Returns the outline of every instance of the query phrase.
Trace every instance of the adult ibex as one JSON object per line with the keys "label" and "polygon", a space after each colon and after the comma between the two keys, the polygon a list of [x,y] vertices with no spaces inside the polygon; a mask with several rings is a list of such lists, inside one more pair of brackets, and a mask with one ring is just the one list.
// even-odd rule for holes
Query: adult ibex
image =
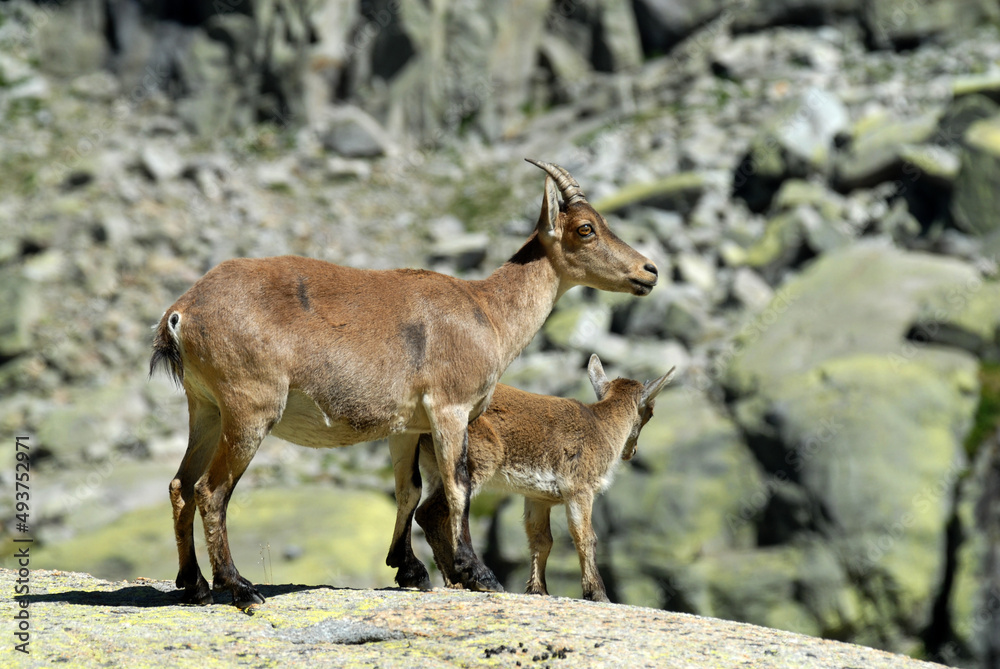
{"label": "adult ibex", "polygon": [[[609,381],[597,355],[592,355],[587,369],[599,402],[587,405],[575,400],[534,394],[498,383],[491,404],[468,428],[468,466],[472,495],[485,488],[524,495],[524,519],[531,559],[527,594],[548,594],[544,570],[552,544],[550,513],[552,506],[565,504],[570,532],[579,556],[584,599],[609,602],[596,562],[596,538],[591,521],[594,497],[608,488],[618,463],[633,458],[641,429],[652,416],[655,398],[672,376],[674,369],[646,384],[625,377]],[[433,456],[433,444],[423,436],[419,439],[421,459],[429,480],[430,493],[414,515],[426,534],[447,586],[458,582],[450,566],[449,511]],[[468,536],[467,516],[463,521]]]}
{"label": "adult ibex", "polygon": [[265,601],[255,587],[238,573],[231,556],[226,529],[226,510],[232,491],[268,432],[296,444],[323,449],[388,437],[394,472],[398,513],[387,565],[397,568],[396,582],[403,587],[430,588],[429,575],[410,547],[410,524],[421,494],[416,442],[422,433],[430,433],[450,515],[450,538],[455,576],[467,589],[502,590],[492,573],[479,560],[462,531],[470,494],[466,459],[467,424],[488,405],[499,376],[539,330],[559,296],[575,284],[646,296],[657,282],[656,266],[613,234],[567,170],[549,163],[529,160],[547,173],[540,216],[534,233],[510,260],[483,281],[467,281],[424,270],[360,270],[302,257],[227,260],[210,271],[167,309],[156,331],[149,372],[162,362],[183,385],[189,405],[189,443],[179,469],[169,486],[180,566],[176,582],[186,603],[211,603],[212,593],[197,564],[193,540],[194,505],[201,513],[216,591],[228,589],[240,608]]}

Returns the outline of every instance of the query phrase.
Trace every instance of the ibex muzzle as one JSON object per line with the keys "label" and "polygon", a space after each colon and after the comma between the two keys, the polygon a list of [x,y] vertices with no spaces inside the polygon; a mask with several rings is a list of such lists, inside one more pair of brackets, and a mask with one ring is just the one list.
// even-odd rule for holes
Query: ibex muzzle
{"label": "ibex muzzle", "polygon": [[163,363],[183,385],[189,406],[189,445],[170,488],[180,566],[177,581],[186,603],[211,603],[212,593],[196,562],[192,526],[196,507],[202,517],[215,590],[229,590],[240,608],[264,601],[258,590],[238,573],[230,554],[225,517],[230,495],[268,432],[294,443],[317,448],[337,447],[387,437],[394,468],[398,514],[387,564],[398,569],[396,579],[400,586],[429,587],[428,572],[411,551],[410,524],[421,495],[416,443],[421,434],[430,434],[450,515],[449,535],[457,580],[470,589],[500,590],[499,583],[474,553],[462,530],[468,511],[469,482],[465,456],[468,423],[486,408],[500,375],[539,330],[560,295],[575,284],[645,296],[656,285],[656,266],[614,235],[565,170],[552,164],[536,162],[546,172],[545,195],[535,233],[509,261],[483,281],[467,281],[423,270],[360,270],[295,256],[225,261],[210,271],[167,309],[156,331],[150,370]]}

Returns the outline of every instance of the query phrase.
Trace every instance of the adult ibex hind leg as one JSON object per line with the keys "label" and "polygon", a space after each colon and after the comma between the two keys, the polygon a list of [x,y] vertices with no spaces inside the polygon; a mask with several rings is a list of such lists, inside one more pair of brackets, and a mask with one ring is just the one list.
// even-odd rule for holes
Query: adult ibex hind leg
{"label": "adult ibex hind leg", "polygon": [[194,545],[193,527],[196,508],[194,489],[195,484],[206,471],[218,444],[221,433],[221,420],[218,408],[214,404],[188,395],[190,431],[187,450],[175,477],[170,483],[169,489],[173,512],[175,537],[179,556],[179,569],[175,586],[185,589],[181,600],[186,603],[203,605],[212,603],[212,596],[209,586],[198,565]]}
{"label": "adult ibex hind leg", "polygon": [[194,490],[197,506],[201,513],[212,570],[214,591],[230,590],[234,604],[241,609],[265,602],[264,598],[251,582],[241,576],[234,565],[229,546],[226,523],[226,512],[233,491],[269,430],[280,418],[283,407],[279,405],[249,408],[245,401],[222,403],[220,436],[209,466],[195,484]]}
{"label": "adult ibex hind leg", "polygon": [[432,549],[435,561],[442,574],[445,587],[460,587],[461,579],[454,568],[454,553],[450,539],[450,518],[447,500],[445,496],[434,453],[433,441],[430,435],[420,435],[419,445],[420,462],[426,476],[427,496],[417,509],[415,515],[416,521],[424,531],[427,542]]}

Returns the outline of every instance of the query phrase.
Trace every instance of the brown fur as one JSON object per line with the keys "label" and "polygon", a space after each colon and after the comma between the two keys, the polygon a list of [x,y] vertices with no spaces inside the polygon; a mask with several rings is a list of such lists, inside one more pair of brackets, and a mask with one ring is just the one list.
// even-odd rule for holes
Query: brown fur
{"label": "brown fur", "polygon": [[[593,498],[608,487],[617,462],[633,457],[640,430],[651,417],[655,398],[674,371],[646,384],[630,379],[607,380],[596,354],[590,361],[590,376],[599,400],[593,404],[525,392],[499,383],[489,408],[469,425],[468,468],[473,494],[484,488],[518,493],[525,497],[525,524],[531,555],[531,571],[527,588],[528,594],[546,594],[545,565],[552,543],[549,523],[551,506],[565,503],[569,526],[580,560],[584,598],[597,601],[609,601],[596,564],[596,538],[591,521]],[[429,498],[418,508],[416,519],[426,533],[448,586],[456,584],[454,575],[447,566],[451,562],[448,542],[444,540],[449,518],[433,456],[433,444],[421,438],[421,457],[426,457],[425,468],[431,482]]]}
{"label": "brown fur", "polygon": [[301,257],[229,260],[215,267],[167,309],[155,335],[150,370],[163,363],[183,385],[189,402],[190,443],[170,488],[180,566],[177,580],[187,602],[208,603],[213,598],[198,566],[193,547],[194,509],[202,513],[215,590],[230,589],[238,607],[264,601],[262,595],[237,572],[229,551],[225,517],[229,496],[267,433],[310,447],[337,447],[388,436],[396,480],[397,520],[387,563],[399,569],[395,580],[403,586],[429,587],[427,571],[410,549],[409,527],[421,495],[416,442],[421,433],[431,434],[450,516],[449,540],[454,550],[454,573],[468,588],[500,589],[496,579],[475,555],[462,533],[469,492],[464,452],[467,424],[487,406],[499,376],[540,328],[557,298],[575,284],[645,296],[656,282],[656,267],[615,236],[585,200],[560,210],[555,182],[548,176],[537,230],[515,256],[483,281],[466,281],[422,270],[374,271],[348,268]]}

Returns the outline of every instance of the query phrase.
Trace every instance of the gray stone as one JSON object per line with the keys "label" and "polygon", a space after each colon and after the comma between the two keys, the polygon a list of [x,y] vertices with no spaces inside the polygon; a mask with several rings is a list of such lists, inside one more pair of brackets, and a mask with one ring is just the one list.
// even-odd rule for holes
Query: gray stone
{"label": "gray stone", "polygon": [[913,3],[906,0],[873,0],[863,5],[863,21],[871,42],[880,48],[912,47],[921,42],[932,39],[945,40],[954,40],[975,27],[986,22],[996,22],[1000,16],[1000,9],[988,0],[959,0],[952,2]]}
{"label": "gray stone", "polygon": [[756,312],[762,310],[773,299],[774,291],[758,273],[748,267],[738,267],[733,274],[731,290],[732,296],[749,309]]}
{"label": "gray stone", "polygon": [[531,392],[546,394],[562,394],[568,388],[576,387],[585,377],[586,358],[589,358],[589,353],[583,354],[577,351],[551,350],[542,352],[535,352],[519,356],[507,369],[501,378],[501,382]]}
{"label": "gray stone", "polygon": [[0,56],[0,88],[7,87],[27,79],[32,76],[35,72],[33,68],[21,58],[17,58],[7,53],[2,53]]}
{"label": "gray stone", "polygon": [[960,158],[958,152],[949,148],[935,144],[902,145],[899,155],[904,164],[903,171],[909,177],[911,182],[924,177],[936,183],[950,188],[958,174],[960,167]]}
{"label": "gray stone", "polygon": [[590,68],[588,61],[575,49],[573,44],[557,36],[551,36],[539,45],[541,52],[549,62],[556,77],[562,82],[579,82],[588,75]]}
{"label": "gray stone", "polygon": [[121,87],[120,83],[114,75],[106,71],[98,71],[79,76],[71,82],[71,90],[78,95],[90,99],[107,102],[112,100],[119,95]]}
{"label": "gray stone", "polygon": [[859,121],[852,130],[850,142],[837,154],[833,184],[837,190],[845,192],[858,188],[869,188],[883,181],[900,179],[911,176],[904,172],[905,161],[903,153],[909,145],[925,143],[931,140],[937,131],[938,118],[936,114],[929,114],[906,120],[897,120],[884,113],[876,113]]}
{"label": "gray stone", "polygon": [[997,230],[1000,225],[996,213],[1000,208],[1000,195],[996,187],[1000,174],[1000,116],[972,123],[964,137],[964,145],[961,156],[961,167],[955,183],[952,211],[956,223],[966,232],[982,236]]}
{"label": "gray stone", "polygon": [[433,245],[429,254],[429,260],[433,265],[444,261],[451,263],[460,273],[477,267],[485,260],[490,243],[490,237],[485,233],[463,233],[458,235],[449,236],[438,239]]}
{"label": "gray stone", "polygon": [[676,338],[690,346],[701,341],[708,333],[712,332],[706,301],[700,291],[694,292],[675,293],[674,299],[670,301],[664,316],[662,326],[663,336]]}
{"label": "gray stone", "polygon": [[853,238],[852,231],[840,221],[839,217],[830,219],[822,215],[810,206],[803,206],[794,210],[804,232],[806,245],[814,254],[819,255],[850,244]]}
{"label": "gray stone", "polygon": [[314,8],[309,21],[314,37],[308,48],[307,64],[303,72],[303,103],[307,122],[311,125],[321,120],[326,109],[336,97],[336,89],[343,75],[344,63],[356,53],[357,47],[354,42],[365,39],[365,33],[360,32],[351,40],[352,28],[357,26],[361,7],[349,0],[335,0],[321,3]]}
{"label": "gray stone", "polygon": [[78,464],[82,461],[108,458],[115,447],[132,446],[137,440],[135,431],[147,410],[146,404],[134,386],[114,384],[96,389],[78,389],[70,395],[70,401],[53,407],[45,417],[38,433],[39,441],[60,455],[63,462]]}
{"label": "gray stone", "polygon": [[786,110],[780,122],[773,128],[779,143],[790,157],[800,160],[814,169],[822,169],[826,164],[834,137],[848,128],[850,118],[847,109],[837,96],[827,91],[817,88],[812,88],[805,91],[795,107]]}
{"label": "gray stone", "polygon": [[922,303],[910,334],[911,338],[922,343],[942,344],[964,350],[983,359],[989,360],[996,359],[1000,353],[1000,285],[996,281],[996,263],[979,261],[978,267],[985,275],[969,277],[958,290],[947,294],[936,294],[928,296]]}
{"label": "gray stone", "polygon": [[1000,105],[996,100],[977,92],[958,96],[949,104],[940,118],[937,131],[934,137],[935,143],[951,148],[961,148],[966,133],[971,125],[975,122],[1000,115]]}
{"label": "gray stone", "polygon": [[319,132],[323,146],[328,150],[346,158],[371,158],[384,155],[389,147],[389,138],[376,120],[358,108],[345,107],[336,109],[322,124],[322,128]]}
{"label": "gray stone", "polygon": [[843,196],[831,190],[823,184],[815,181],[807,181],[799,179],[789,179],[783,183],[780,189],[776,194],[772,206],[772,211],[776,213],[793,210],[802,205],[808,205],[812,207],[824,218],[830,220],[837,220],[843,216],[846,205]]}
{"label": "gray stone", "polygon": [[439,242],[446,241],[450,238],[466,234],[466,228],[464,223],[458,217],[451,215],[446,215],[434,219],[428,222],[428,232],[435,243]]}
{"label": "gray stone", "polygon": [[620,374],[644,380],[651,379],[663,374],[672,367],[676,367],[676,378],[681,378],[691,363],[691,357],[686,348],[676,341],[663,341],[655,339],[641,339],[634,337],[625,337],[611,333],[596,337],[590,342],[589,351],[598,355],[606,366],[614,366],[620,370]]}
{"label": "gray stone", "polygon": [[263,187],[272,189],[291,190],[297,181],[294,171],[296,167],[294,158],[286,158],[280,160],[258,164],[255,171],[257,182]]}
{"label": "gray stone", "polygon": [[682,214],[690,213],[707,187],[705,176],[700,173],[688,172],[675,174],[652,182],[634,183],[624,187],[617,192],[595,201],[592,205],[601,212],[610,213],[632,206],[639,205],[677,211]]}
{"label": "gray stone", "polygon": [[774,629],[782,629],[812,636],[841,633],[852,628],[858,616],[858,596],[850,589],[848,580],[838,563],[838,558],[829,547],[814,541],[798,546],[781,546],[763,550],[737,551],[708,555],[694,563],[691,568],[679,571],[676,581],[685,598],[700,604],[699,611],[706,615],[729,619],[743,620]]}
{"label": "gray stone", "polygon": [[990,573],[990,564],[995,558],[997,547],[997,506],[994,499],[988,497],[989,491],[996,490],[998,466],[1000,462],[1000,444],[994,432],[979,445],[965,484],[960,487],[960,495],[956,503],[956,518],[968,532],[965,540],[958,547],[955,558],[956,562],[952,595],[949,599],[949,611],[955,635],[960,642],[968,645],[974,658],[986,665],[985,656],[997,642],[996,629],[996,575]]}
{"label": "gray stone", "polygon": [[727,3],[723,0],[699,0],[695,2],[686,2],[682,0],[640,0],[634,4],[637,23],[644,51],[647,55],[667,53],[676,45],[700,26],[721,14]]}
{"label": "gray stone", "polygon": [[327,175],[333,179],[344,179],[348,178],[366,181],[371,175],[371,166],[369,162],[361,159],[349,159],[338,156],[329,156],[325,164]]}
{"label": "gray stone", "polygon": [[[495,108],[500,119],[506,122],[507,127],[513,127],[521,116],[525,104],[540,103],[531,87],[531,78],[536,66],[537,53],[545,33],[545,17],[551,6],[546,0],[527,0],[519,5],[517,12],[505,12],[501,20],[497,15],[495,36],[487,50],[488,74],[492,95],[480,101]],[[494,7],[490,12],[502,12],[501,7]]]}
{"label": "gray stone", "polygon": [[578,2],[553,5],[546,17],[546,29],[544,39],[540,40],[539,49],[545,54],[558,80],[557,85],[571,97],[577,97],[591,71],[613,72],[633,70],[642,64],[642,52],[634,13],[630,5],[610,0],[582,0]]}
{"label": "gray stone", "polygon": [[[213,39],[199,29],[178,36],[177,71],[188,93],[177,102],[177,112],[191,130],[200,136],[209,137],[228,129],[245,127],[255,116],[256,111],[250,103],[243,104],[248,91],[253,91],[257,83],[257,75],[250,72],[234,72],[231,66],[232,62],[230,48],[223,43]],[[225,20],[230,23],[242,21],[252,30],[252,18],[230,13]],[[157,87],[163,86],[165,82],[150,82]]]}
{"label": "gray stone", "polygon": [[40,52],[40,63],[45,71],[64,77],[71,77],[96,71],[102,67],[108,55],[108,46],[101,31],[103,20],[103,9],[97,2],[79,2],[68,5],[61,12],[47,8],[35,18],[38,22],[38,26],[32,26],[32,36],[37,40]]}
{"label": "gray stone", "polygon": [[51,95],[51,88],[47,79],[40,76],[35,76],[24,80],[8,88],[5,92],[4,97],[10,101],[21,101],[42,102],[48,100]]}
{"label": "gray stone", "polygon": [[967,97],[981,97],[993,102],[1000,102],[1000,74],[993,71],[957,77],[953,80],[952,89],[956,103]]}
{"label": "gray stone", "polygon": [[609,57],[609,63],[595,62],[595,69],[610,69],[614,71],[628,71],[638,68],[642,63],[642,54],[638,27],[633,6],[613,0],[602,0],[598,3],[600,8],[599,23],[601,30],[597,33],[602,38],[597,47],[606,51]]}
{"label": "gray stone", "polygon": [[747,254],[745,247],[732,239],[724,239],[720,241],[718,251],[720,259],[725,266],[732,268],[739,267],[746,264]]}
{"label": "gray stone", "polygon": [[802,219],[802,212],[809,210],[808,206],[803,205],[795,210],[782,213],[769,219],[762,236],[746,250],[746,264],[760,273],[769,283],[776,283],[779,277],[788,269],[794,266],[796,261],[801,255],[806,242],[804,225]]}
{"label": "gray stone", "polygon": [[697,287],[707,295],[711,295],[717,286],[716,268],[711,261],[700,255],[685,253],[677,256],[676,261],[676,267],[683,281]]}
{"label": "gray stone", "polygon": [[318,623],[302,628],[286,629],[277,633],[278,638],[298,644],[364,644],[395,640],[405,638],[401,632],[357,621],[329,618]]}
{"label": "gray stone", "polygon": [[34,340],[33,327],[42,314],[41,304],[36,285],[33,281],[26,280],[16,266],[7,265],[0,272],[0,358],[10,358],[31,350]]}
{"label": "gray stone", "polygon": [[747,152],[742,158],[733,176],[734,194],[744,200],[752,211],[763,211],[768,208],[774,195],[786,179],[804,177],[812,173],[826,174],[830,169],[833,138],[847,129],[849,118],[846,108],[837,96],[818,88],[811,88],[795,99],[785,104],[777,116],[753,139]]}
{"label": "gray stone", "polygon": [[859,0],[748,0],[740,3],[734,11],[733,29],[740,32],[751,31],[758,31],[771,26],[788,24],[797,25],[825,25],[831,23],[839,16],[851,14],[858,10],[863,3]]}
{"label": "gray stone", "polygon": [[60,248],[50,248],[36,255],[32,256],[25,261],[23,268],[23,277],[31,281],[44,282],[52,282],[64,277],[68,265],[67,254]]}
{"label": "gray stone", "polygon": [[634,301],[625,307],[624,312],[627,316],[624,321],[624,334],[628,336],[663,336],[662,325],[667,311],[671,303],[678,298],[680,293],[692,293],[692,299],[696,299],[698,291],[690,286],[667,283],[665,280],[668,275],[666,268],[661,267],[661,273],[664,277],[654,291],[642,299]]}
{"label": "gray stone", "polygon": [[911,347],[905,336],[920,317],[923,305],[955,291],[966,301],[983,282],[975,268],[958,260],[917,253],[905,253],[876,240],[863,241],[825,255],[794,281],[778,290],[774,300],[765,311],[774,312],[752,332],[745,333],[746,343],[727,370],[726,383],[735,394],[743,395],[789,374],[804,374],[826,361],[848,354],[897,355],[903,363]]}
{"label": "gray stone", "polygon": [[149,143],[144,146],[140,155],[141,165],[149,176],[156,181],[161,182],[172,180],[180,176],[186,166],[184,160],[173,147],[167,144],[155,143]]}
{"label": "gray stone", "polygon": [[920,222],[911,214],[904,199],[899,199],[892,205],[887,213],[876,222],[876,229],[880,232],[886,234],[902,247],[914,239],[922,232]]}
{"label": "gray stone", "polygon": [[609,329],[611,322],[611,309],[605,304],[582,303],[577,305],[558,308],[547,320],[542,330],[549,341],[558,346],[578,350],[586,350],[594,339],[604,335]]}

